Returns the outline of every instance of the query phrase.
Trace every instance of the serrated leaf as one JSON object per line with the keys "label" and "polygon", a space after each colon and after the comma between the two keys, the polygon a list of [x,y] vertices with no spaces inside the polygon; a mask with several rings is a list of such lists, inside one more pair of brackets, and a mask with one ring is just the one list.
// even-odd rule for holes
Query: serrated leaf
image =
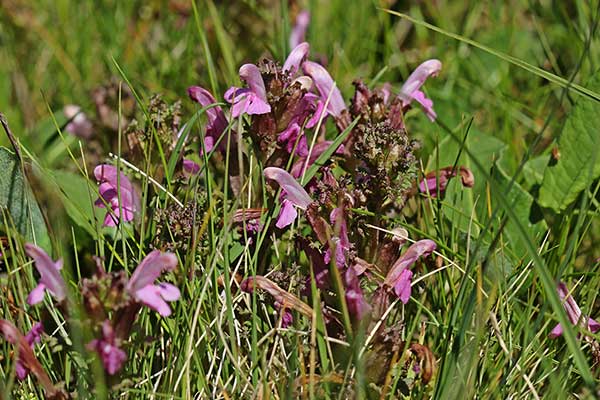
{"label": "serrated leaf", "polygon": [[49,251],[51,246],[46,225],[38,204],[24,175],[19,161],[15,155],[11,151],[4,147],[0,147],[0,208],[7,210],[12,221],[8,222],[28,241],[34,241],[40,246]]}
{"label": "serrated leaf", "polygon": [[[600,158],[598,153],[600,144],[600,103],[580,97],[569,114],[558,143],[558,147],[560,151],[560,159],[553,164],[548,165],[544,172],[544,176],[540,190],[538,202],[544,207],[550,208],[557,212],[562,211],[577,198],[578,194],[600,176]],[[591,90],[600,91],[600,73],[597,73],[588,85]]]}

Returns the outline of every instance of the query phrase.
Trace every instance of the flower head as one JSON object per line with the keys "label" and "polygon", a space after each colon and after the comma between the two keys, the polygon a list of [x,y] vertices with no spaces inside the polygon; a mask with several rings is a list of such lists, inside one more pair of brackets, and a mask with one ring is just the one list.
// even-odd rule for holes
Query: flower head
{"label": "flower head", "polygon": [[420,88],[430,76],[437,76],[442,67],[442,63],[436,59],[432,59],[424,62],[417,67],[411,74],[401,88],[399,96],[402,100],[404,106],[408,106],[414,99],[421,104],[430,120],[434,121],[437,116],[433,108],[433,101],[427,98]]}
{"label": "flower head", "polygon": [[163,272],[175,269],[178,263],[177,257],[171,253],[162,253],[158,250],[154,250],[145,257],[136,269],[127,284],[126,289],[135,300],[145,305],[158,312],[161,316],[165,317],[171,315],[171,310],[167,302],[175,301],[179,299],[180,295],[179,289],[174,285],[167,283],[154,283]]}
{"label": "flower head", "polygon": [[432,171],[425,176],[425,179],[420,182],[419,187],[419,191],[422,193],[428,193],[433,197],[444,193],[450,179],[460,173],[462,186],[470,188],[474,186],[474,176],[470,169],[463,166],[456,168],[449,166],[437,171]]}
{"label": "flower head", "polygon": [[[205,151],[210,152],[228,126],[228,122],[223,111],[220,106],[214,106],[206,109],[207,122],[204,143],[204,147]],[[199,86],[192,86],[188,88],[188,94],[191,99],[199,103],[204,108],[216,104],[216,101],[212,94],[207,90]],[[224,143],[219,146],[219,149],[224,150],[226,145]]]}
{"label": "flower head", "polygon": [[292,29],[289,40],[290,48],[295,48],[299,44],[305,40],[306,33],[308,26],[310,22],[310,13],[304,9],[303,11],[299,12],[296,18],[295,23]]}
{"label": "flower head", "polygon": [[401,256],[398,259],[391,268],[386,277],[384,285],[393,289],[394,292],[405,305],[408,301],[411,294],[411,282],[413,273],[409,269],[416,261],[420,256],[427,256],[433,252],[436,248],[436,244],[431,240],[426,239],[416,242],[410,246],[408,250]]}
{"label": "flower head", "polygon": [[66,285],[59,271],[62,267],[62,259],[54,262],[43,249],[28,242],[25,246],[25,250],[28,256],[34,259],[35,266],[41,276],[38,285],[28,294],[27,302],[30,306],[42,302],[46,289],[60,302],[66,298]]}
{"label": "flower head", "polygon": [[109,375],[113,375],[121,369],[127,357],[126,353],[118,346],[116,336],[113,328],[109,320],[104,320],[102,327],[102,338],[93,340],[87,345],[88,349],[96,351],[99,355],[106,371]]}
{"label": "flower head", "polygon": [[[569,320],[573,325],[577,325],[593,333],[600,331],[600,323],[588,317],[583,315],[578,305],[572,296],[567,287],[563,282],[559,282],[557,289],[558,293]],[[561,324],[557,324],[552,330],[549,337],[553,339],[562,335],[563,331]]]}
{"label": "flower head", "polygon": [[275,180],[280,186],[283,192],[282,194],[281,209],[276,225],[280,229],[285,227],[292,223],[297,216],[295,206],[304,210],[312,203],[312,200],[308,194],[300,184],[286,171],[280,168],[274,167],[269,167],[264,169],[264,176],[269,179]]}
{"label": "flower head", "polygon": [[295,46],[288,56],[283,66],[283,71],[287,71],[291,76],[295,75],[298,70],[300,66],[305,60],[308,55],[310,47],[308,43],[303,42]]}
{"label": "flower head", "polygon": [[70,133],[83,139],[88,139],[92,136],[93,132],[93,126],[91,122],[83,112],[79,106],[70,104],[64,106],[63,111],[64,115],[70,121],[65,127],[65,131]]}
{"label": "flower head", "polygon": [[140,199],[135,189],[129,180],[122,172],[118,176],[116,167],[106,164],[100,164],[94,170],[94,174],[99,184],[99,192],[100,196],[95,203],[96,206],[102,208],[109,206],[112,212],[108,211],[103,222],[105,226],[115,226],[121,219],[126,222],[133,220],[134,214],[140,207]]}
{"label": "flower head", "polygon": [[346,106],[340,91],[336,86],[331,76],[323,66],[315,62],[305,61],[302,65],[304,72],[311,77],[319,94],[323,103],[327,103],[327,99],[329,99],[327,110],[333,117],[340,118],[346,109]]}
{"label": "flower head", "polygon": [[268,102],[267,98],[265,85],[259,69],[255,64],[245,64],[240,67],[239,74],[241,79],[246,82],[249,88],[242,88],[232,87],[226,91],[224,96],[227,101],[233,105],[231,117],[236,118],[243,114],[253,115],[254,114],[265,114],[271,112],[271,107]]}

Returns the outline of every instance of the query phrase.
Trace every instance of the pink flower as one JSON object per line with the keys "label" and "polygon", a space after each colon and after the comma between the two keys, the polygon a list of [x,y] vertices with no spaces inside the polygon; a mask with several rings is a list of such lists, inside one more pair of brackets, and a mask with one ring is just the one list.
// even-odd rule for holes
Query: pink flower
{"label": "pink flower", "polygon": [[293,222],[297,216],[297,212],[295,207],[305,210],[312,202],[312,200],[308,194],[300,184],[286,171],[280,168],[274,167],[269,167],[264,169],[264,176],[269,179],[275,180],[281,188],[283,193],[282,192],[281,210],[276,223],[276,226],[281,229],[287,226]]}
{"label": "pink flower", "polygon": [[[223,111],[220,106],[214,106],[206,109],[207,122],[204,143],[204,149],[208,152],[212,151],[214,146],[219,140],[223,133],[228,128],[228,122]],[[191,99],[199,103],[204,108],[216,104],[216,100],[210,92],[199,86],[193,86],[188,88],[188,94]],[[225,150],[225,144],[221,140],[220,150]]]}
{"label": "pink flower", "polygon": [[433,101],[427,98],[420,89],[429,76],[437,76],[442,67],[442,63],[436,59],[432,59],[424,62],[418,66],[408,78],[402,87],[399,96],[402,100],[403,106],[407,106],[414,100],[420,103],[423,107],[428,117],[433,122],[437,116],[433,109]]}
{"label": "pink flower", "polygon": [[410,246],[408,250],[401,256],[398,259],[391,268],[386,277],[384,285],[393,289],[395,293],[405,305],[408,301],[411,294],[411,282],[413,273],[408,268],[413,265],[419,257],[425,257],[432,253],[437,248],[434,241],[425,239],[417,242]]}
{"label": "pink flower", "polygon": [[92,136],[93,132],[93,126],[92,124],[80,107],[76,105],[69,104],[64,106],[63,111],[64,115],[69,121],[64,130],[70,133],[83,139],[88,139]]}
{"label": "pink flower", "polygon": [[[566,285],[562,282],[560,282],[557,289],[567,315],[569,320],[573,325],[577,325],[588,331],[595,333],[600,330],[600,323],[588,317],[583,315],[578,305],[573,298]],[[563,329],[561,325],[557,324],[552,330],[549,337],[553,339],[562,335]]]}
{"label": "pink flower", "polygon": [[461,177],[462,186],[470,188],[474,186],[474,176],[469,168],[461,166],[456,168],[449,166],[444,168],[439,171],[432,171],[425,176],[425,179],[420,182],[419,187],[419,191],[422,193],[428,193],[433,197],[444,193],[450,179],[459,173]]}
{"label": "pink flower", "polygon": [[66,298],[66,285],[59,271],[62,267],[62,259],[54,262],[43,249],[28,242],[25,246],[25,250],[28,256],[34,259],[35,266],[41,276],[38,285],[28,294],[27,302],[30,306],[42,302],[46,289],[60,302]]}
{"label": "pink flower", "polygon": [[306,33],[308,26],[310,22],[310,13],[304,9],[303,11],[299,12],[296,18],[296,20],[291,32],[289,40],[290,48],[295,48],[299,44],[305,40]]}
{"label": "pink flower", "polygon": [[[100,197],[95,202],[96,207],[105,208],[107,203],[112,211],[108,211],[104,220],[104,226],[116,226],[120,219],[126,222],[133,220],[134,214],[139,208],[140,199],[135,189],[129,180],[122,172],[117,177],[117,168],[111,165],[101,164],[94,169],[94,174],[97,180],[100,183],[99,190]],[[119,206],[119,197],[122,203]]]}
{"label": "pink flower", "polygon": [[302,64],[303,71],[312,78],[316,88],[320,94],[321,100],[324,103],[329,99],[327,110],[333,117],[340,118],[346,109],[344,101],[340,91],[335,85],[331,76],[325,68],[316,62],[306,61]]}
{"label": "pink flower", "polygon": [[195,162],[192,160],[188,159],[184,159],[183,162],[183,170],[185,174],[189,176],[198,174],[200,170],[200,166]]}
{"label": "pink flower", "polygon": [[361,288],[359,280],[354,268],[347,268],[344,274],[345,292],[345,297],[349,313],[355,316],[357,320],[360,320],[368,313],[371,308],[365,299]]}
{"label": "pink flower", "polygon": [[40,342],[42,333],[44,332],[43,325],[39,322],[33,325],[30,331],[24,336],[22,336],[18,329],[11,323],[5,320],[0,320],[0,331],[6,340],[11,343],[19,345],[19,357],[16,362],[15,367],[16,376],[20,380],[24,380],[31,370],[30,365],[32,360],[36,361],[31,348],[36,344]]}
{"label": "pink flower", "polygon": [[[343,209],[338,207],[335,207],[330,214],[330,221],[332,225],[337,227],[339,223],[339,234],[331,239],[335,244],[335,258],[337,267],[341,268],[346,266],[346,257],[351,245],[348,236],[347,229],[347,225]],[[328,265],[331,261],[331,247],[325,252],[324,261]]]}
{"label": "pink flower", "polygon": [[109,320],[104,320],[102,327],[102,338],[93,340],[87,345],[87,349],[96,351],[99,355],[103,364],[104,368],[109,375],[113,375],[121,369],[127,357],[126,353],[118,346],[114,330]]}
{"label": "pink flower", "polygon": [[227,101],[233,105],[232,110],[232,117],[235,118],[243,114],[253,115],[254,114],[265,114],[271,112],[271,107],[268,102],[266,94],[266,90],[262,76],[257,66],[253,64],[243,64],[239,71],[240,78],[248,84],[248,88],[242,88],[232,87],[228,89],[224,96]]}
{"label": "pink flower", "polygon": [[171,253],[162,253],[158,250],[154,250],[146,256],[135,270],[128,283],[126,289],[135,300],[158,312],[161,316],[165,317],[171,315],[171,310],[167,302],[175,301],[179,299],[180,295],[179,289],[174,285],[167,283],[162,283],[154,284],[157,278],[161,275],[163,271],[169,271],[175,269],[178,263],[177,257]]}
{"label": "pink flower", "polygon": [[303,61],[304,62],[308,55],[310,47],[308,43],[303,42],[295,46],[288,56],[283,66],[283,71],[287,71],[290,75],[290,76],[294,76],[300,67]]}

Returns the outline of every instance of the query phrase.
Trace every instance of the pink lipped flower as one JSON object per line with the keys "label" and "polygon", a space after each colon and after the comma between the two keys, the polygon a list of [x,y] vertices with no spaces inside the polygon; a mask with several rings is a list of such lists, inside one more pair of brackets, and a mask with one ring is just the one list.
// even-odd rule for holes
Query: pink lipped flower
{"label": "pink lipped flower", "polygon": [[[222,109],[220,106],[214,106],[206,109],[207,122],[204,140],[204,150],[208,152],[212,151],[215,145],[228,127],[228,122]],[[212,94],[207,90],[199,86],[192,86],[188,88],[188,94],[190,98],[198,103],[204,108],[216,104],[216,101]],[[221,140],[219,147],[219,150],[225,150],[226,146]]]}
{"label": "pink lipped flower", "polygon": [[109,375],[113,375],[119,371],[122,367],[127,358],[126,353],[119,347],[114,330],[109,320],[104,320],[102,327],[102,339],[95,339],[88,343],[87,348],[90,350],[96,351],[99,355],[105,370]]}
{"label": "pink lipped flower", "polygon": [[385,287],[393,288],[394,292],[405,305],[408,301],[411,294],[411,287],[413,272],[409,269],[417,260],[420,257],[425,257],[432,253],[436,248],[436,244],[431,240],[426,239],[418,241],[411,245],[408,249],[394,264],[389,271],[384,282]]}
{"label": "pink lipped flower", "polygon": [[46,252],[41,248],[33,244],[27,243],[25,249],[26,254],[34,260],[35,266],[41,276],[38,284],[30,293],[27,298],[27,304],[32,305],[42,302],[46,289],[55,298],[60,302],[66,298],[66,285],[59,271],[61,270],[63,264],[61,259],[54,262]]}
{"label": "pink lipped flower", "polygon": [[[557,289],[558,293],[569,320],[574,325],[579,326],[588,331],[595,333],[600,330],[600,323],[587,316],[583,315],[578,305],[569,291],[564,282],[559,282]],[[563,331],[561,324],[557,324],[552,330],[549,336],[552,339],[556,338],[562,335]]]}
{"label": "pink lipped flower", "polygon": [[[96,207],[105,208],[107,204],[113,212],[108,211],[104,220],[104,226],[116,226],[120,220],[127,222],[134,220],[134,213],[140,208],[140,199],[135,189],[127,177],[121,171],[119,176],[118,176],[116,167],[108,164],[100,164],[94,170],[94,174],[99,184],[99,192],[100,196],[95,203]],[[121,202],[119,205],[119,198]]]}
{"label": "pink lipped flower", "polygon": [[243,114],[253,115],[254,114],[265,114],[271,112],[271,107],[268,102],[267,98],[265,85],[259,69],[255,64],[243,64],[239,71],[240,78],[245,81],[248,87],[244,88],[232,87],[226,91],[224,96],[226,101],[233,105],[231,114],[234,119]]}
{"label": "pink lipped flower", "polygon": [[299,44],[305,40],[306,34],[310,21],[310,13],[306,10],[302,10],[304,11],[299,12],[296,18],[295,23],[291,31],[289,40],[290,48],[295,48]]}
{"label": "pink lipped flower", "polygon": [[160,282],[156,284],[153,284],[163,272],[175,269],[178,263],[177,257],[171,253],[163,253],[155,249],[145,257],[136,269],[129,280],[126,289],[135,300],[147,306],[160,314],[161,316],[166,317],[170,315],[172,311],[167,302],[177,301],[180,297],[180,292],[177,287],[169,283]]}
{"label": "pink lipped flower", "polygon": [[420,89],[427,79],[427,78],[437,76],[442,67],[442,63],[436,59],[432,59],[424,62],[415,69],[404,83],[398,95],[402,101],[404,107],[408,106],[414,100],[421,104],[426,113],[426,114],[431,121],[435,120],[437,116],[433,108],[433,101],[425,96],[425,95]]}
{"label": "pink lipped flower", "polygon": [[280,168],[274,167],[269,167],[264,169],[264,176],[269,179],[276,181],[282,190],[281,210],[276,223],[276,226],[281,229],[291,224],[296,219],[297,215],[296,207],[305,210],[313,201],[303,187],[286,171]]}

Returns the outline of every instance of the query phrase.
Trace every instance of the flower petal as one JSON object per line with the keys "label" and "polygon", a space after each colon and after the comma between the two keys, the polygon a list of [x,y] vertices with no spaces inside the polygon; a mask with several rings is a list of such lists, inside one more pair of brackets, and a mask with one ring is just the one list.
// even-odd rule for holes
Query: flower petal
{"label": "flower petal", "polygon": [[274,167],[268,167],[264,169],[264,176],[269,179],[275,180],[285,192],[285,197],[295,205],[302,209],[306,209],[313,201],[305,190],[288,172],[280,168]]}
{"label": "flower petal", "polygon": [[43,299],[45,294],[46,287],[43,283],[39,283],[29,294],[26,301],[30,305],[34,305],[39,303],[44,300]]}
{"label": "flower petal", "polygon": [[306,33],[308,26],[310,22],[310,13],[304,9],[303,11],[299,12],[296,18],[295,23],[290,34],[289,43],[291,48],[295,48],[299,44],[305,40]]}
{"label": "flower petal", "polygon": [[297,216],[297,212],[292,204],[289,200],[285,199],[282,202],[282,206],[275,226],[281,229],[289,225],[295,220]]}
{"label": "flower petal", "polygon": [[[34,259],[36,268],[41,275],[40,282],[42,284],[49,290],[58,301],[63,301],[66,297],[66,285],[56,265],[43,249],[28,242],[25,246],[25,250],[28,256]],[[31,301],[40,300],[39,288],[36,289]]]}
{"label": "flower petal", "polygon": [[305,61],[302,65],[304,72],[311,77],[321,97],[321,100],[325,103],[329,97],[329,102],[327,108],[328,112],[335,117],[339,117],[346,108],[343,98],[340,91],[335,85],[333,80],[330,75],[324,67],[317,63],[309,61]]}
{"label": "flower petal", "polygon": [[135,294],[136,299],[142,303],[160,314],[161,316],[166,317],[171,314],[171,310],[169,306],[164,299],[160,296],[160,290],[154,285],[150,284],[136,291]]}
{"label": "flower petal", "polygon": [[158,250],[154,250],[145,257],[133,273],[127,285],[127,289],[130,293],[134,293],[152,283],[160,276],[163,271],[167,271],[175,269],[178,263],[177,257],[171,253],[162,253]]}
{"label": "flower petal", "polygon": [[396,282],[394,286],[394,292],[400,299],[406,305],[411,295],[411,285],[413,273],[410,269],[407,268],[402,271],[399,278]]}
{"label": "flower petal", "polygon": [[304,42],[294,47],[288,56],[283,66],[283,71],[288,71],[291,76],[295,75],[298,70],[300,66],[305,60],[308,55],[310,47],[308,43]]}
{"label": "flower petal", "polygon": [[549,335],[550,338],[553,339],[558,337],[562,335],[563,331],[561,324],[557,324],[552,330],[550,334]]}
{"label": "flower petal", "polygon": [[180,297],[180,292],[178,288],[172,284],[162,282],[155,285],[161,296],[165,300],[170,302],[178,300]]}
{"label": "flower petal", "polygon": [[399,96],[403,101],[404,105],[408,105],[414,99],[414,95],[421,87],[430,76],[437,76],[442,67],[442,63],[436,59],[432,59],[424,62],[417,67],[410,75],[401,88]]}
{"label": "flower petal", "polygon": [[[266,91],[263,79],[260,71],[256,65],[252,64],[245,64],[240,67],[239,72],[240,78],[245,81],[248,86],[252,92],[256,94],[263,102],[268,104],[267,101]],[[270,105],[269,110],[270,112]]]}
{"label": "flower petal", "polygon": [[422,256],[425,257],[432,253],[436,248],[436,244],[431,240],[425,239],[417,242],[410,246],[408,250],[401,256],[398,259],[391,268],[386,277],[384,284],[395,289],[398,284],[398,290],[394,290],[399,297],[401,292],[401,290],[404,286],[400,285],[402,279],[406,280],[407,275],[402,273],[415,263],[418,258]]}

